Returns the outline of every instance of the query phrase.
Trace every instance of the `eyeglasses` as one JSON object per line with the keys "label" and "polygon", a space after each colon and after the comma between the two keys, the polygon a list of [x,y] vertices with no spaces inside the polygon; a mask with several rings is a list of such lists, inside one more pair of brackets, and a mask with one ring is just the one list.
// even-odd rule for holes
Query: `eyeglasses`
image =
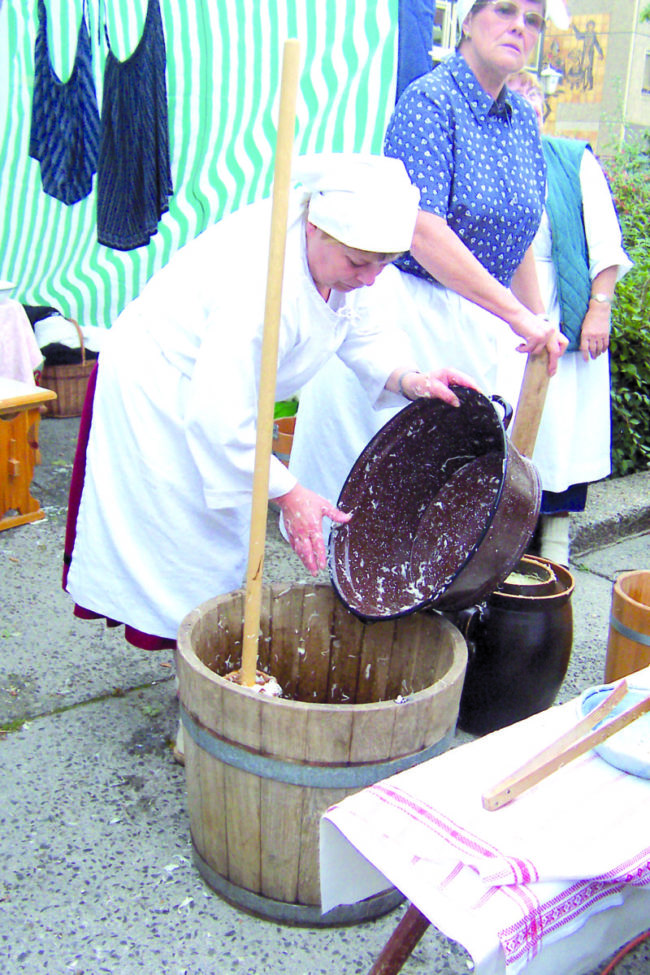
{"label": "eyeglasses", "polygon": [[[504,21],[514,21],[522,12],[520,5],[512,0],[486,0],[485,6],[490,6],[496,15],[500,19]],[[532,33],[540,34],[544,24],[544,18],[542,14],[536,11],[529,10],[522,13],[525,28]]]}

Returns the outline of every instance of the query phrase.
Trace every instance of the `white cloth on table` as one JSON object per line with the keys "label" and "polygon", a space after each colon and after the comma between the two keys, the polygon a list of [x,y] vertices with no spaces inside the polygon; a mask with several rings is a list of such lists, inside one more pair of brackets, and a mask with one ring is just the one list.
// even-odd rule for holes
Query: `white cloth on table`
{"label": "white cloth on table", "polygon": [[[85,477],[67,589],[79,605],[157,636],[174,638],[183,615],[210,597],[240,587],[245,572],[255,451],[259,369],[262,344],[271,205],[270,201],[241,210],[212,227],[177,253],[123,312],[107,336],[100,358]],[[292,396],[330,355],[337,353],[357,372],[371,402],[401,402],[401,398],[384,391],[384,383],[397,364],[413,362],[406,337],[383,326],[390,321],[378,295],[394,268],[386,269],[373,288],[344,293],[333,291],[329,304],[323,300],[312,281],[306,258],[304,212],[292,201],[287,237],[277,373],[276,399]],[[269,497],[278,497],[293,488],[296,478],[273,456],[270,467]]]}
{"label": "white cloth on table", "polygon": [[[385,888],[387,879],[398,888],[443,932],[467,946],[480,972],[480,961],[491,958],[499,945],[508,975],[522,971],[551,945],[578,932],[591,916],[647,894],[650,905],[650,781],[617,770],[591,752],[570,763],[500,810],[491,813],[483,809],[480,796],[579,720],[575,701],[567,703],[454,750],[360,792],[328,810],[321,824],[321,878],[323,911],[357,900]],[[650,667],[634,676],[633,685],[650,688]],[[576,975],[578,968],[544,967],[539,961],[536,970]],[[613,937],[628,936],[624,911]]]}
{"label": "white cloth on table", "polygon": [[0,376],[35,385],[34,370],[43,362],[43,357],[37,344],[31,324],[21,303],[12,299],[8,299],[0,304]]}
{"label": "white cloth on table", "polygon": [[[593,482],[607,476],[611,470],[610,447],[610,374],[608,353],[584,362],[580,352],[570,352],[559,360],[557,372],[550,382],[532,459],[540,472],[543,489],[560,493],[573,484]],[[632,265],[622,246],[621,231],[604,174],[592,153],[586,150],[581,158],[580,177],[583,201],[583,216],[589,256],[589,273],[592,280],[601,270],[618,265],[620,279]],[[545,211],[533,245],[540,290],[551,322],[558,330],[560,318],[556,273],[551,256],[551,229]],[[514,348],[514,342],[502,364],[502,391],[504,396],[514,402],[518,399],[525,363]]]}

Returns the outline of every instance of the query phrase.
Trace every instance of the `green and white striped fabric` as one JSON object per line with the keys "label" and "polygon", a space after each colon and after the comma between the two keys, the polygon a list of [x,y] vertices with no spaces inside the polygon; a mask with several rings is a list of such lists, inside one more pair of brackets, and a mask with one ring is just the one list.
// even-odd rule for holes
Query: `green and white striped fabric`
{"label": "green and white striped fabric", "polygon": [[[70,207],[42,193],[39,164],[28,157],[37,0],[12,0],[0,6],[0,277],[16,282],[15,298],[29,304],[52,304],[83,323],[108,327],[119,312],[178,248],[227,213],[270,192],[283,41],[290,36],[300,40],[301,64],[295,147],[298,153],[325,151],[381,151],[383,135],[394,102],[397,59],[398,0],[252,0],[160,0],[167,47],[167,79],[174,195],[149,246],[122,253],[96,243],[96,193]],[[137,46],[148,0],[87,0],[98,102],[101,107],[104,59],[103,20],[105,16],[114,54],[125,59]],[[46,0],[51,58],[57,75],[65,81],[72,67],[83,0]]]}

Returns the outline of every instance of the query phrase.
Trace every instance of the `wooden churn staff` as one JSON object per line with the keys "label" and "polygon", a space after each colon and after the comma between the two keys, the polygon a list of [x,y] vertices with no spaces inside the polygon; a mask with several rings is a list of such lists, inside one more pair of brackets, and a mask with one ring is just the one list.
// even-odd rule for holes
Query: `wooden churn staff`
{"label": "wooden churn staff", "polygon": [[549,382],[548,365],[548,353],[544,351],[537,355],[528,355],[521,389],[515,413],[511,435],[511,441],[521,454],[531,460],[533,453],[542,416]]}
{"label": "wooden churn staff", "polygon": [[281,304],[295,120],[295,112],[299,69],[299,41],[290,38],[284,44],[272,198],[270,241],[258,405],[255,461],[252,494],[252,509],[246,586],[241,675],[242,686],[254,686],[256,677],[266,527],[268,508],[269,467],[272,443]]}

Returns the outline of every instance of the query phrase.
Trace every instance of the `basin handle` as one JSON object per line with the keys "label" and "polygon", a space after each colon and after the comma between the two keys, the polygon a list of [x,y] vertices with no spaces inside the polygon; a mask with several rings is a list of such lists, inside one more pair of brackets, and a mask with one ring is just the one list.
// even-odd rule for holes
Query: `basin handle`
{"label": "basin handle", "polygon": [[490,400],[495,404],[499,405],[503,410],[503,419],[502,421],[505,429],[508,428],[514,412],[513,407],[501,396],[495,394],[490,396]]}

